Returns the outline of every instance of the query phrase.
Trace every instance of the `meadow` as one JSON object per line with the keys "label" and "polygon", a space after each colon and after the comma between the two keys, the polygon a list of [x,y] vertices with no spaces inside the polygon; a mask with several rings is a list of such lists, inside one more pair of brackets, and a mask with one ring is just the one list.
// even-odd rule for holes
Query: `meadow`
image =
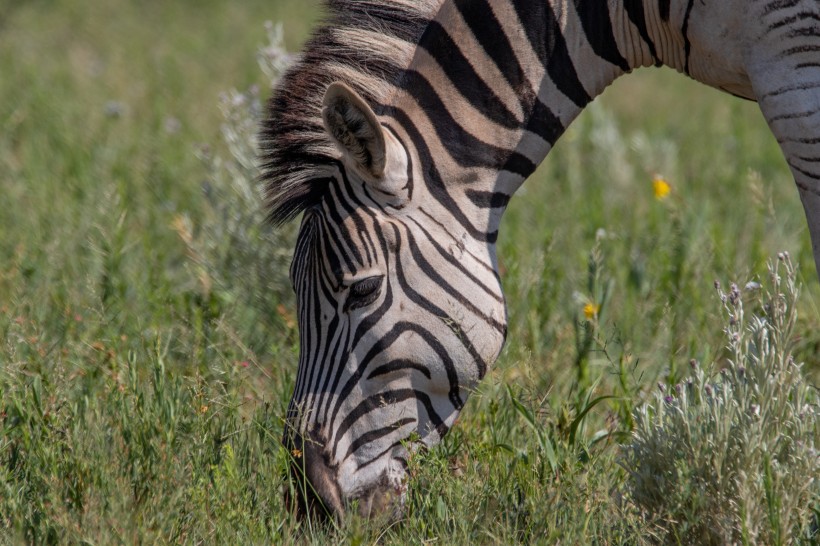
{"label": "meadow", "polygon": [[[706,88],[666,69],[646,69],[620,79],[579,118],[511,203],[500,232],[499,255],[509,314],[508,344],[442,445],[412,459],[407,518],[389,527],[352,517],[336,527],[296,521],[282,502],[289,454],[280,447],[282,418],[295,377],[298,348],[294,301],[286,276],[295,225],[273,231],[264,223],[252,166],[254,124],[285,51],[296,52],[320,14],[318,0],[262,1],[0,0],[0,544],[34,543],[603,544],[711,543],[816,544],[818,540],[820,444],[816,387],[820,373],[820,290],[801,204],[783,158],[756,105]],[[731,405],[744,409],[727,427],[738,462],[719,467],[732,473],[712,482],[694,457],[722,450],[711,430],[687,460],[672,440],[652,434],[687,426],[689,414],[710,423]],[[746,390],[759,363],[766,398],[753,404]],[[771,348],[762,351],[754,314],[769,317]],[[652,454],[668,447],[677,469],[656,470]],[[272,48],[268,20],[282,23],[283,42]],[[766,263],[780,268],[773,281]],[[743,304],[747,323],[736,321]]]}

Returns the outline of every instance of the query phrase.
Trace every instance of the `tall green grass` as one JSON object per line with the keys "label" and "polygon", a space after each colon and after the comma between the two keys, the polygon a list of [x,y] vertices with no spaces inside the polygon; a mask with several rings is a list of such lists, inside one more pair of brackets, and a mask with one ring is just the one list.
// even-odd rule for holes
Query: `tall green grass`
{"label": "tall green grass", "polygon": [[[0,542],[84,542],[329,543],[650,543],[668,540],[671,517],[654,517],[634,501],[621,451],[644,402],[656,403],[657,382],[671,389],[690,375],[689,359],[725,366],[732,357],[712,286],[714,279],[745,281],[766,275],[766,261],[786,249],[805,288],[797,301],[791,351],[811,383],[819,377],[818,286],[802,210],[781,154],[755,106],[701,87],[667,71],[645,70],[621,80],[582,115],[511,204],[501,231],[499,254],[510,315],[509,344],[441,446],[412,459],[408,518],[388,529],[352,517],[335,530],[295,522],[281,501],[287,455],[280,450],[281,420],[292,385],[298,348],[286,267],[294,226],[274,233],[263,225],[248,159],[249,126],[270,84],[253,56],[267,42],[264,19],[283,21],[287,49],[294,51],[319,12],[314,2],[148,2],[0,2],[0,318]],[[660,174],[672,187],[670,196],[656,200],[651,181]]]}

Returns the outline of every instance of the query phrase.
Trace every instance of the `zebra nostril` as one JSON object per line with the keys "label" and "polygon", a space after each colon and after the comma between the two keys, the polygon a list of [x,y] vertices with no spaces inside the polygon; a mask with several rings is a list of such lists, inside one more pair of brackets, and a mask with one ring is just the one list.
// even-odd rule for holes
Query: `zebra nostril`
{"label": "zebra nostril", "polygon": [[307,438],[295,430],[288,428],[282,441],[290,456],[290,483],[285,485],[285,504],[301,518],[312,517],[322,521],[330,519],[341,520],[344,510],[341,494],[337,482],[335,469],[330,465],[324,452],[324,442],[320,441],[321,435],[309,434]]}

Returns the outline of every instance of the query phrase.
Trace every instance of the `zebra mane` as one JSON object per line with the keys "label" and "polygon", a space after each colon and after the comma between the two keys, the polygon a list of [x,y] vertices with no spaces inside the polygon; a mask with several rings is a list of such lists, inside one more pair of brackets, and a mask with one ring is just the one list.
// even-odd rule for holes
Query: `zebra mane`
{"label": "zebra mane", "polygon": [[321,110],[324,93],[330,83],[339,80],[349,85],[377,109],[377,105],[386,103],[392,88],[409,64],[422,33],[444,0],[328,0],[326,22],[313,33],[298,61],[286,72],[268,103],[260,134],[261,169],[270,221],[276,226],[284,223],[318,202],[326,188],[339,153],[323,129]]}

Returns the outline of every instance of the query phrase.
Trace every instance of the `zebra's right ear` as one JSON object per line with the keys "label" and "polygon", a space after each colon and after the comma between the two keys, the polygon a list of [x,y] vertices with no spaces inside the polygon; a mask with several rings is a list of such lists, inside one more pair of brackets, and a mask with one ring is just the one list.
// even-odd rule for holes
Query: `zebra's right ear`
{"label": "zebra's right ear", "polygon": [[328,87],[323,100],[322,116],[325,129],[343,153],[346,159],[353,167],[372,181],[381,178],[385,172],[386,160],[386,146],[384,132],[374,113],[362,97],[344,83],[334,82]]}

